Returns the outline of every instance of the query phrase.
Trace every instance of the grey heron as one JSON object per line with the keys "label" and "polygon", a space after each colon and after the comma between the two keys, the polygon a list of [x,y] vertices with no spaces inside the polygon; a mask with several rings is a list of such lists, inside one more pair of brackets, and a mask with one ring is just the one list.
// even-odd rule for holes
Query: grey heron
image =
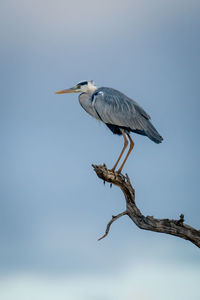
{"label": "grey heron", "polygon": [[161,135],[157,131],[150,121],[150,117],[138,103],[117,90],[112,88],[104,87],[97,88],[97,87],[92,80],[88,81],[84,81],[80,82],[73,87],[56,92],[56,94],[71,93],[81,93],[79,96],[79,101],[84,110],[88,113],[93,117],[103,122],[114,134],[123,135],[124,141],[124,145],[122,150],[112,170],[115,170],[124,152],[128,145],[128,138],[130,142],[130,147],[126,156],[121,166],[117,172],[121,172],[124,165],[134,146],[134,143],[130,135],[130,131],[141,135],[146,136],[156,143],[161,143],[163,139]]}

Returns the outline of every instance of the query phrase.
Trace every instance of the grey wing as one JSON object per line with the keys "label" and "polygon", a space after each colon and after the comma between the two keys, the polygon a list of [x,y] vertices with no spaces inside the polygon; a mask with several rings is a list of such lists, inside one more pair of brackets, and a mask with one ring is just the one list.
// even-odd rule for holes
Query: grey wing
{"label": "grey wing", "polygon": [[133,130],[143,130],[142,119],[148,119],[150,118],[146,112],[134,101],[130,99],[121,93],[113,89],[109,88],[101,88],[96,91],[93,97],[93,106],[101,119],[104,123],[117,125],[120,126],[130,128]]}
{"label": "grey wing", "polygon": [[116,125],[121,127],[125,127],[132,131],[139,132],[147,136],[156,143],[160,143],[162,140],[162,138],[151,123],[150,121],[150,117],[137,103],[120,92],[116,90],[109,88],[99,88],[94,94],[92,100],[92,104],[96,111],[99,117],[104,123]]}
{"label": "grey wing", "polygon": [[133,103],[134,107],[138,113],[142,115],[142,116],[148,120],[152,119],[151,118],[146,112],[147,111],[143,111],[145,110],[140,106],[139,105],[136,101],[130,99]]}

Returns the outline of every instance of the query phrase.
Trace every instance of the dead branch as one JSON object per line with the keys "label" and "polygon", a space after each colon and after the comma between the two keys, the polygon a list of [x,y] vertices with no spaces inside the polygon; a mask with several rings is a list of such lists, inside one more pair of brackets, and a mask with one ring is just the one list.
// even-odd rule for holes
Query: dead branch
{"label": "dead branch", "polygon": [[109,232],[111,224],[119,218],[124,215],[128,215],[135,224],[141,229],[153,231],[172,235],[188,240],[200,248],[200,230],[197,230],[190,226],[184,223],[184,216],[185,215],[181,214],[179,220],[167,219],[157,219],[152,216],[144,216],[141,212],[136,205],[135,200],[135,191],[131,184],[129,177],[124,175],[120,173],[114,172],[112,170],[108,170],[105,165],[92,165],[98,177],[104,181],[114,185],[119,186],[123,193],[125,197],[126,203],[126,210],[116,216],[113,216],[111,221],[107,225],[105,233],[99,240],[100,240],[107,236]]}
{"label": "dead branch", "polygon": [[97,240],[100,240],[104,238],[108,235],[110,228],[111,224],[119,218],[124,215],[127,215],[127,211],[125,211],[121,213],[116,216],[112,216],[112,217],[111,221],[107,224],[107,227],[104,235],[100,238]]}

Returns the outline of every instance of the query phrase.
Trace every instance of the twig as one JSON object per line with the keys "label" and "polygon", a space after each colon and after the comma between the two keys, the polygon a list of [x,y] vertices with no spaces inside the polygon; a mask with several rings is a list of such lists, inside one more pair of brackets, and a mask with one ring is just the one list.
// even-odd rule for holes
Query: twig
{"label": "twig", "polygon": [[112,223],[122,216],[127,215],[127,211],[125,211],[115,216],[112,216],[112,218],[107,225],[106,230],[104,235],[97,240],[99,241],[106,237],[108,234]]}

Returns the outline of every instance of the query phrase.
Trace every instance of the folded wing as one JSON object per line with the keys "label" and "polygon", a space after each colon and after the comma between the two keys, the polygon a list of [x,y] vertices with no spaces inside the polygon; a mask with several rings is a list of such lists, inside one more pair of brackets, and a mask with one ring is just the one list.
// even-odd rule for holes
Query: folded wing
{"label": "folded wing", "polygon": [[133,100],[129,98],[120,92],[111,88],[103,88],[99,88],[93,95],[91,101],[92,99],[92,106],[98,116],[104,123],[118,126],[122,128],[148,136],[152,140],[157,143],[160,143],[162,140],[162,138],[157,131],[150,121],[150,116]]}

